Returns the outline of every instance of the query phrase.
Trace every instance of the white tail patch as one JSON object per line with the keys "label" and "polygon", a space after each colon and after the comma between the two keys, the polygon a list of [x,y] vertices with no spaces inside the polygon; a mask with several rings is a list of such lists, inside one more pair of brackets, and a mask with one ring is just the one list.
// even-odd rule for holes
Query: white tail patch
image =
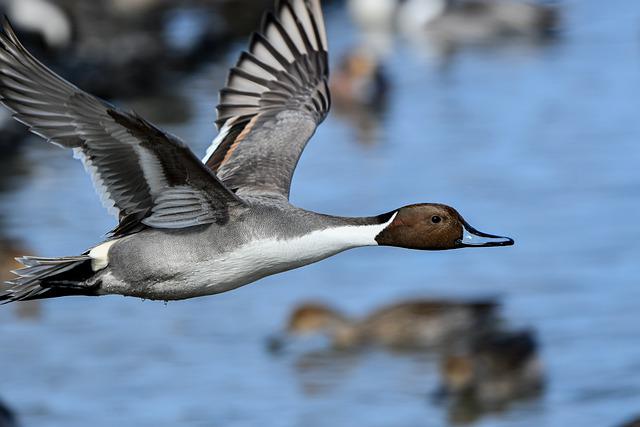
{"label": "white tail patch", "polygon": [[116,243],[120,239],[114,239],[101,244],[97,246],[90,250],[89,255],[91,259],[91,265],[94,272],[101,270],[108,266],[108,252],[112,245]]}

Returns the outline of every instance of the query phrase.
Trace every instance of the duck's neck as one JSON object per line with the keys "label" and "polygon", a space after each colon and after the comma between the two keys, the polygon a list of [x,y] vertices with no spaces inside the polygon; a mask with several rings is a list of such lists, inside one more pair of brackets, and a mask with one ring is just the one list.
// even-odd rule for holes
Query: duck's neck
{"label": "duck's neck", "polygon": [[237,258],[242,259],[244,264],[251,265],[253,270],[264,276],[310,264],[321,260],[346,250],[358,247],[379,245],[375,238],[393,221],[396,212],[375,217],[350,218],[330,216],[309,212],[302,214],[300,212],[289,219],[295,224],[295,234],[284,236],[280,233],[281,228],[276,228],[277,234],[260,238],[255,238],[235,251],[227,257],[227,261]]}
{"label": "duck's neck", "polygon": [[327,242],[332,242],[336,245],[340,246],[341,250],[365,246],[374,246],[378,245],[376,238],[393,220],[396,214],[396,210],[388,213],[370,217],[330,217],[330,226],[316,231],[319,240]]}

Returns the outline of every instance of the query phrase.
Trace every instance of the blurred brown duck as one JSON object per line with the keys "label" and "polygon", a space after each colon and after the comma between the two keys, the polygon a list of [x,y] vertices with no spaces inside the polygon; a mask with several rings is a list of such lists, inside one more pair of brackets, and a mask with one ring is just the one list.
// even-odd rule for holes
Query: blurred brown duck
{"label": "blurred brown duck", "polygon": [[20,244],[12,240],[4,238],[0,238],[0,283],[10,279],[14,276],[9,272],[20,268],[21,264],[16,261],[15,258],[21,256],[27,252]]}
{"label": "blurred brown duck", "polygon": [[[6,238],[0,238],[0,293],[6,289],[5,281],[10,280],[13,276],[12,271],[19,269],[21,265],[16,259],[30,252],[20,243],[14,240]],[[16,315],[21,319],[38,319],[41,315],[41,305],[39,301],[28,301],[16,307]],[[0,421],[0,427],[4,426]]]}
{"label": "blurred brown duck", "polygon": [[458,402],[472,403],[480,407],[491,407],[498,406],[514,399],[534,395],[542,389],[544,383],[542,367],[538,354],[536,339],[532,331],[525,330],[516,332],[494,331],[479,335],[466,350],[452,352],[445,357],[441,366],[443,394],[454,398]]}
{"label": "blurred brown duck", "polygon": [[[286,330],[287,339],[306,335],[323,334],[329,337],[334,347],[344,349],[354,348],[365,345],[377,345],[394,348],[405,349],[432,348],[482,330],[489,329],[497,320],[498,304],[492,300],[458,301],[441,299],[443,300],[417,300],[402,302],[380,308],[361,320],[350,319],[338,311],[322,304],[314,303],[302,304],[293,311],[289,319]],[[281,344],[285,341],[276,339],[273,344]]]}
{"label": "blurred brown duck", "polygon": [[368,107],[375,108],[381,105],[386,97],[389,85],[389,80],[381,64],[375,55],[360,49],[354,49],[344,55],[330,82],[330,87],[334,102],[337,108]]}

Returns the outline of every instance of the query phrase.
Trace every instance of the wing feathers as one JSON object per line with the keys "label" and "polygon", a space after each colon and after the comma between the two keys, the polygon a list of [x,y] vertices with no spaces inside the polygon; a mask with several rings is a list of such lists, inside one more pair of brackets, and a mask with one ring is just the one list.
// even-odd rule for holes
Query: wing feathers
{"label": "wing feathers", "polygon": [[[328,89],[328,60],[326,34],[319,0],[286,0],[278,2],[274,13],[266,13],[261,30],[251,36],[248,52],[243,52],[235,66],[230,72],[226,87],[221,91],[216,124],[221,130],[209,149],[204,161],[223,181],[235,189],[244,191],[250,186],[256,192],[261,185],[265,192],[273,193],[274,189],[282,195],[288,196],[291,177],[300,155],[310,135],[309,130],[323,121],[330,107],[330,97]],[[295,127],[290,129],[277,128],[275,124]]]}
{"label": "wing feathers", "polygon": [[[120,217],[120,226],[114,231],[115,235],[140,229],[141,223],[161,227],[181,227],[227,220],[229,206],[240,205],[241,201],[222,184],[193,154],[182,142],[154,127],[139,117],[120,112],[108,104],[84,92],[55,74],[32,56],[19,42],[9,24],[5,22],[0,33],[0,101],[12,111],[16,119],[29,127],[32,132],[58,145],[73,149],[74,155],[82,161],[107,209]],[[168,205],[162,205],[177,187],[181,190],[174,194],[183,194],[182,198],[174,197]],[[240,77],[253,84],[254,74],[247,74],[249,78]]]}
{"label": "wing feathers", "polygon": [[154,227],[165,228],[175,228],[177,224],[183,227],[209,223],[219,221],[224,219],[220,211],[212,210],[209,201],[201,193],[186,186],[178,186],[164,192],[161,196],[157,198],[151,215],[143,220],[144,224]]}

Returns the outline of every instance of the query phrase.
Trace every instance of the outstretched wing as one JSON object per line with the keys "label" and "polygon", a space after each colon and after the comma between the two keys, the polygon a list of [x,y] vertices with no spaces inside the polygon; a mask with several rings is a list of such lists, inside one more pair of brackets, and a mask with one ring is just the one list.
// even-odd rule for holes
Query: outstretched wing
{"label": "outstretched wing", "polygon": [[330,109],[330,96],[328,86],[328,59],[326,33],[319,0],[285,0],[279,2],[275,12],[266,15],[260,32],[253,34],[248,51],[242,53],[235,67],[230,72],[226,87],[221,90],[217,124],[220,132],[209,149],[203,161],[214,171],[224,184],[239,194],[268,194],[288,197],[292,176],[304,147]]}
{"label": "outstretched wing", "polygon": [[160,228],[180,228],[226,220],[228,206],[242,202],[221,183],[179,139],[163,132],[136,115],[120,112],[112,106],[84,92],[55,74],[32,56],[20,43],[8,22],[4,22],[0,38],[0,101],[12,111],[16,119],[29,127],[32,132],[59,146],[73,149],[76,156],[82,160],[107,208],[120,217],[120,224],[113,234],[122,234],[143,224]]}

